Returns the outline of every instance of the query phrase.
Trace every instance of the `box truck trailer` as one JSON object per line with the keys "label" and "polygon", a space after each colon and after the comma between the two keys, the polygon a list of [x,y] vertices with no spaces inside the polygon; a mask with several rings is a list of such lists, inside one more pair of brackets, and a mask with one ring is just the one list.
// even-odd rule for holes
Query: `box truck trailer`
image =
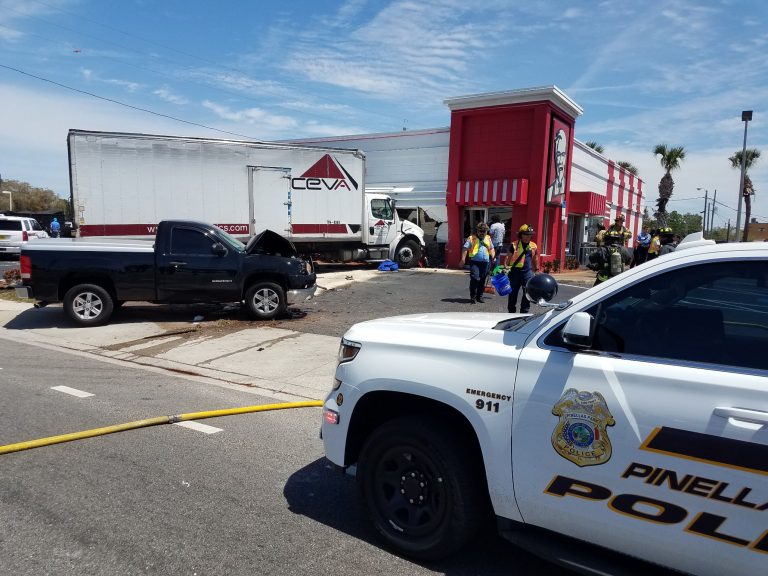
{"label": "box truck trailer", "polygon": [[263,142],[77,130],[70,130],[68,136],[71,200],[78,236],[114,236],[134,238],[152,238],[161,220],[188,219],[210,221],[236,237],[247,239],[269,228],[293,242],[299,252],[322,260],[345,261],[378,261],[392,259],[405,269],[418,265],[424,246],[424,232],[419,226],[398,217],[394,200],[385,194],[370,194],[365,192],[365,154],[360,151]]}

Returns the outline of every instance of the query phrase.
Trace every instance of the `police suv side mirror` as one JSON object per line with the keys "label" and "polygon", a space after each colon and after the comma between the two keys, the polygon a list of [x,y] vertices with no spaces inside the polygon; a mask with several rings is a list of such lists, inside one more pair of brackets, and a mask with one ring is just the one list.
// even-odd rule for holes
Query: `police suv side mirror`
{"label": "police suv side mirror", "polygon": [[592,325],[593,319],[591,315],[585,312],[575,312],[568,320],[562,330],[562,338],[566,345],[578,348],[590,348],[592,345]]}
{"label": "police suv side mirror", "polygon": [[220,243],[217,242],[212,245],[212,253],[217,256],[221,257],[227,254],[227,250],[225,246]]}

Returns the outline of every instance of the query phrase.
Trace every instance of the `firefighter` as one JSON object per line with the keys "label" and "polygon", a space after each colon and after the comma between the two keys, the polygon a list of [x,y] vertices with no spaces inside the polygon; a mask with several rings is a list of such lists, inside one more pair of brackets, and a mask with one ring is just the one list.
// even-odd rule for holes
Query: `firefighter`
{"label": "firefighter", "polygon": [[488,234],[489,228],[485,222],[479,221],[475,227],[475,234],[471,234],[464,243],[461,258],[464,263],[469,258],[468,263],[470,267],[470,304],[483,303],[483,296],[486,278],[489,272],[490,264],[495,259],[495,252],[492,243]]}
{"label": "firefighter", "polygon": [[675,240],[675,235],[672,229],[668,227],[659,229],[659,234],[660,244],[659,257],[674,251],[676,249],[677,243]]}
{"label": "firefighter", "polygon": [[648,261],[658,257],[661,247],[661,245],[659,233],[659,229],[655,229],[650,232],[652,237],[648,251],[647,260]]}
{"label": "firefighter", "polygon": [[512,243],[506,257],[505,267],[509,268],[508,275],[512,292],[508,295],[508,313],[515,313],[518,295],[522,287],[523,294],[520,306],[521,313],[528,313],[530,308],[530,301],[526,298],[525,287],[527,282],[539,271],[538,246],[531,240],[534,233],[533,227],[524,223],[518,230],[518,241]]}
{"label": "firefighter", "polygon": [[624,219],[625,221],[624,214],[618,213],[615,218],[614,223],[606,230],[606,234],[613,232],[618,233],[622,238],[621,242],[622,246],[625,246],[628,239],[631,238],[631,234],[628,230],[624,225]]}
{"label": "firefighter", "polygon": [[598,249],[589,256],[589,268],[597,272],[596,279],[594,285],[599,284],[618,274],[622,273],[631,260],[628,250],[624,247],[625,235],[619,231],[609,229],[604,236],[604,245]]}

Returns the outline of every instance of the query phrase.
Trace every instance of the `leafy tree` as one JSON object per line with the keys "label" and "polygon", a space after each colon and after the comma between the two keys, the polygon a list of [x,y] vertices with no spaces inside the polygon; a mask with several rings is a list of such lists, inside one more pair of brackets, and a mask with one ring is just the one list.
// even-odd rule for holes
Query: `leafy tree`
{"label": "leafy tree", "polygon": [[673,232],[683,237],[689,232],[686,221],[683,215],[675,211],[673,211],[667,215],[666,226],[672,228]]}
{"label": "leafy tree", "polygon": [[[12,192],[13,206],[14,211],[29,212],[58,211],[64,212],[67,218],[71,218],[71,211],[68,201],[59,197],[50,189],[35,187],[26,182],[22,182],[14,180],[2,180],[2,187],[3,190]],[[11,196],[3,194],[0,200],[0,209],[5,210],[10,210],[10,202]]]}
{"label": "leafy tree", "polygon": [[685,233],[680,233],[681,237],[694,232],[698,232],[703,230],[703,216],[700,214],[687,213],[683,215],[683,218]]}
{"label": "leafy tree", "polygon": [[634,165],[627,161],[618,161],[617,164],[634,175],[637,176],[638,172],[638,169]]}
{"label": "leafy tree", "polygon": [[584,143],[586,146],[591,148],[597,152],[602,154],[604,152],[604,148],[602,145],[595,141],[589,141]]}
{"label": "leafy tree", "polygon": [[[756,193],[751,180],[747,172],[761,155],[760,151],[756,149],[747,149],[745,152],[745,170],[743,190],[741,192],[744,200],[745,210],[745,215],[742,242],[748,241],[748,232],[749,228],[748,224],[751,216],[751,197]],[[740,170],[742,165],[742,151],[737,151],[729,159],[732,167]]]}
{"label": "leafy tree", "polygon": [[665,172],[659,183],[659,196],[657,200],[657,210],[655,214],[659,224],[663,226],[667,224],[667,217],[666,206],[673,193],[674,183],[671,172],[679,168],[682,161],[685,157],[685,152],[684,147],[669,147],[665,144],[660,144],[655,147],[653,152],[655,156],[660,156],[660,163]]}
{"label": "leafy tree", "polygon": [[729,242],[728,235],[728,230],[723,227],[716,227],[708,232],[709,239],[715,240],[717,242]]}

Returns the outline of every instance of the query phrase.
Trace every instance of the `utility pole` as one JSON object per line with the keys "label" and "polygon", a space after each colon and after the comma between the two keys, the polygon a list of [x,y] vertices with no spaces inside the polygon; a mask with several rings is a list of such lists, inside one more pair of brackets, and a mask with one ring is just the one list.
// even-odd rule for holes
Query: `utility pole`
{"label": "utility pole", "polygon": [[705,201],[703,217],[702,224],[702,234],[704,238],[706,237],[708,217],[708,190],[705,190]]}
{"label": "utility pole", "polygon": [[726,238],[726,242],[730,242],[730,236],[731,222],[730,217],[728,220]]}
{"label": "utility pole", "polygon": [[713,198],[711,211],[710,216],[710,222],[709,227],[710,233],[711,233],[714,227],[714,213],[716,209],[716,199],[717,191],[715,188]]}
{"label": "utility pole", "polygon": [[739,231],[741,223],[741,215],[745,174],[747,130],[749,121],[752,120],[752,110],[747,111],[742,111],[742,120],[745,124],[742,155],[740,177],[740,183],[738,191],[738,203],[736,227],[736,241],[740,243],[739,235]]}

